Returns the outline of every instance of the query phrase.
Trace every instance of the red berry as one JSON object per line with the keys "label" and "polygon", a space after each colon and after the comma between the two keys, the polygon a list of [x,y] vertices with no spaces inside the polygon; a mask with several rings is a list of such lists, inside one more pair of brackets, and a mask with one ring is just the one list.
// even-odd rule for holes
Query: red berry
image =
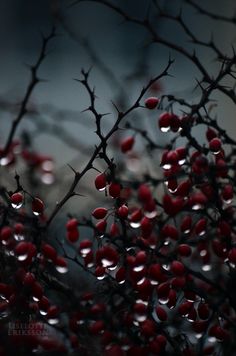
{"label": "red berry", "polygon": [[185,273],[185,268],[183,264],[179,261],[173,261],[171,264],[171,270],[174,275],[181,276]]}
{"label": "red berry", "polygon": [[78,220],[75,218],[73,218],[69,220],[66,225],[66,228],[68,231],[76,229],[78,225]]}
{"label": "red berry", "polygon": [[57,254],[56,250],[52,246],[48,244],[44,244],[42,247],[42,252],[45,257],[49,260],[53,261],[54,262],[57,256]]}
{"label": "red berry", "polygon": [[107,182],[106,175],[102,173],[103,174],[98,174],[100,175],[96,176],[95,181],[95,186],[97,190],[101,191],[105,190],[106,184]]}
{"label": "red berry", "polygon": [[69,242],[74,243],[78,241],[79,237],[79,230],[77,228],[67,231],[67,238]]}
{"label": "red berry", "polygon": [[162,132],[168,132],[170,129],[170,122],[171,114],[167,112],[162,113],[159,117],[159,127]]}
{"label": "red berry", "polygon": [[232,185],[228,184],[226,185],[225,185],[222,191],[222,196],[223,200],[227,203],[230,203],[232,201],[234,194],[233,188]]}
{"label": "red berry", "polygon": [[23,200],[23,196],[22,194],[18,192],[19,193],[16,193],[12,194],[10,199],[11,199],[12,206],[15,208],[20,208],[22,206]]}
{"label": "red berry", "polygon": [[212,139],[213,139],[217,137],[217,135],[216,131],[211,128],[208,128],[206,133],[206,137],[209,143]]}
{"label": "red berry", "polygon": [[146,108],[151,109],[157,108],[155,107],[158,105],[159,101],[160,100],[156,97],[150,97],[145,100],[145,104]]}
{"label": "red berry", "polygon": [[11,227],[7,226],[6,226],[2,228],[0,233],[0,237],[1,241],[7,242],[12,236],[13,235],[13,231]]}
{"label": "red berry", "polygon": [[32,210],[34,214],[35,215],[39,215],[43,213],[44,209],[44,204],[42,200],[36,197],[36,198],[33,199],[32,204]]}
{"label": "red berry", "polygon": [[162,307],[158,306],[156,308],[156,313],[158,317],[161,321],[166,321],[167,319],[167,314],[166,312]]}
{"label": "red berry", "polygon": [[179,245],[177,250],[179,254],[183,257],[189,257],[191,255],[192,251],[190,246],[186,244],[183,244]]}
{"label": "red berry", "polygon": [[135,141],[134,137],[130,136],[126,138],[127,139],[122,140],[121,144],[120,148],[121,146],[121,150],[124,154],[125,153],[129,151],[133,148]]}
{"label": "red berry", "polygon": [[107,224],[106,220],[103,220],[99,221],[96,225],[96,229],[97,229],[99,233],[104,233],[107,226]]}
{"label": "red berry", "polygon": [[221,148],[221,144],[222,144],[220,139],[216,137],[217,138],[213,138],[209,143],[209,147],[213,154],[218,154],[220,152]]}
{"label": "red berry", "polygon": [[126,205],[122,205],[122,206],[118,208],[117,213],[118,216],[122,219],[126,219],[128,215],[129,211],[128,207]]}
{"label": "red berry", "polygon": [[92,212],[92,214],[96,219],[102,219],[107,215],[107,211],[109,211],[105,208],[101,207],[97,208]]}
{"label": "red berry", "polygon": [[109,189],[109,195],[113,198],[118,198],[120,195],[121,187],[119,183],[114,183],[114,182],[110,184]]}

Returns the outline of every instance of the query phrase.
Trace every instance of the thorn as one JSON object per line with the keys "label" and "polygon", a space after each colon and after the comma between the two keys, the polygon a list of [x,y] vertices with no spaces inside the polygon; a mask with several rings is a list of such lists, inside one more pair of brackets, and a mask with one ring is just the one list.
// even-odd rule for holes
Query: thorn
{"label": "thorn", "polygon": [[77,172],[76,171],[70,164],[69,164],[66,165],[73,171],[75,175],[79,173]]}

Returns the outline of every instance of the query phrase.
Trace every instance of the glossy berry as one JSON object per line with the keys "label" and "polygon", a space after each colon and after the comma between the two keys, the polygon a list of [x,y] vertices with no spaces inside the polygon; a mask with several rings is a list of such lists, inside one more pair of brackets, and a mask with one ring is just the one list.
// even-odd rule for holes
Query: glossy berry
{"label": "glossy berry", "polygon": [[42,200],[36,197],[36,198],[33,199],[32,204],[32,210],[34,214],[35,215],[39,215],[43,213],[44,209],[44,204]]}
{"label": "glossy berry", "polygon": [[129,210],[127,206],[125,205],[123,205],[119,207],[117,211],[117,215],[122,219],[126,219],[128,216]]}
{"label": "glossy berry", "polygon": [[156,309],[156,313],[158,317],[161,321],[166,321],[167,319],[167,314],[164,308],[159,306],[157,306]]}
{"label": "glossy berry", "polygon": [[185,268],[183,264],[179,261],[173,261],[170,268],[172,273],[177,276],[182,276],[185,272]]}
{"label": "glossy berry", "polygon": [[221,144],[221,140],[218,138],[213,138],[209,143],[209,148],[213,154],[218,154],[220,152],[222,143]]}
{"label": "glossy berry", "polygon": [[113,198],[118,198],[120,196],[121,188],[120,184],[118,183],[111,183],[109,187],[109,195]]}
{"label": "glossy berry", "polygon": [[69,220],[66,225],[66,228],[68,231],[76,229],[78,225],[78,220],[75,218],[73,218]]}
{"label": "glossy berry", "polygon": [[19,192],[17,193],[12,194],[10,198],[12,206],[15,208],[20,208],[22,205],[23,201],[23,197],[22,193]]}
{"label": "glossy berry", "polygon": [[102,173],[103,174],[98,174],[100,175],[96,176],[95,181],[95,186],[97,190],[101,191],[105,190],[105,189],[107,182],[106,175]]}
{"label": "glossy berry", "polygon": [[94,218],[99,219],[103,219],[107,214],[108,210],[106,208],[100,207],[98,208],[97,208],[94,210],[93,210],[92,214]]}
{"label": "glossy berry", "polygon": [[156,97],[150,97],[145,100],[145,104],[146,108],[151,109],[155,109],[159,102],[159,99]]}

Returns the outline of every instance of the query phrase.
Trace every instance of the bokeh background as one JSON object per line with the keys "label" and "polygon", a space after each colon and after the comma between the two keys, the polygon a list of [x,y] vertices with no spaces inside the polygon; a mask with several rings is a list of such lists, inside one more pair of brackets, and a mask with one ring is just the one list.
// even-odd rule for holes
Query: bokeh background
{"label": "bokeh background", "polygon": [[[90,114],[81,112],[89,105],[88,96],[81,84],[73,79],[81,77],[81,68],[88,69],[92,67],[90,79],[92,85],[96,87],[97,107],[102,113],[107,112],[112,113],[103,119],[104,132],[114,123],[115,112],[111,100],[124,107],[136,98],[142,86],[151,78],[161,72],[167,62],[169,55],[176,60],[170,72],[174,76],[160,82],[161,94],[173,94],[193,102],[199,98],[199,90],[194,90],[199,73],[190,61],[174,51],[157,44],[150,44],[150,38],[145,29],[134,24],[123,21],[122,17],[101,4],[90,1],[84,1],[73,6],[71,1],[47,0],[36,1],[26,0],[2,0],[0,4],[0,46],[1,50],[0,63],[0,145],[4,144],[8,131],[17,111],[17,105],[22,99],[30,77],[27,65],[36,61],[41,45],[41,33],[48,34],[53,23],[57,25],[58,36],[50,43],[48,56],[40,69],[40,78],[47,80],[36,87],[29,105],[31,112],[23,120],[17,132],[17,138],[26,133],[31,137],[32,148],[44,155],[50,154],[54,158],[57,184],[57,190],[53,190],[50,186],[45,186],[45,195],[52,198],[53,203],[67,190],[72,178],[72,171],[67,167],[68,163],[78,170],[82,167],[97,141],[93,119]],[[226,53],[232,51],[231,45],[235,44],[236,37],[235,26],[224,22],[218,22],[198,13],[195,8],[181,0],[166,1],[162,0],[159,4],[165,12],[176,15],[182,9],[183,18],[196,36],[205,40],[213,37],[220,48]],[[159,34],[184,48],[193,50],[194,46],[188,39],[179,25],[172,21],[155,16],[151,1],[143,0],[119,0],[112,2],[134,17],[142,19],[149,10]],[[225,127],[234,137],[236,133],[235,109],[229,100],[218,95],[218,105],[214,109],[220,125]],[[134,123],[149,130],[153,139],[164,144],[171,138],[167,135],[160,135],[157,125],[157,115],[142,112],[130,118]],[[232,16],[236,9],[235,1],[202,0],[194,2],[213,13]],[[196,47],[196,53],[212,74],[219,67],[211,50],[203,47]],[[97,196],[88,192],[87,199],[80,204],[74,202],[76,209],[81,210]],[[87,182],[91,182],[93,176],[88,175],[82,183],[80,192],[85,193],[88,189]],[[152,169],[152,160],[147,161],[143,167],[137,166],[137,170]],[[201,141],[203,132],[199,129],[193,133]],[[120,156],[114,145],[114,155]]]}

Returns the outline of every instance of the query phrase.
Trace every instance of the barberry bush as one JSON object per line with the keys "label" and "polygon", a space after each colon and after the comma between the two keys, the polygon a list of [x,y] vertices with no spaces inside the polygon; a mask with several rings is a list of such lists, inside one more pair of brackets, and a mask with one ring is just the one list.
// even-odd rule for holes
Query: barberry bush
{"label": "barberry bush", "polygon": [[[86,162],[78,167],[69,161],[70,182],[64,182],[54,165],[54,157],[50,154],[44,155],[33,149],[33,138],[29,132],[19,130],[27,115],[35,115],[36,108],[32,106],[32,93],[41,81],[39,74],[51,44],[63,28],[66,33],[85,47],[105,77],[116,85],[115,76],[96,55],[92,48],[71,30],[60,13],[54,13],[55,25],[49,35],[42,36],[42,46],[37,60],[30,68],[30,81],[9,132],[5,133],[0,152],[1,176],[0,197],[0,355],[12,355],[15,351],[20,355],[102,355],[106,356],[159,355],[235,355],[236,307],[235,279],[236,257],[235,177],[236,141],[233,134],[224,130],[224,117],[217,117],[218,108],[226,103],[236,104],[235,82],[236,56],[233,46],[226,55],[213,38],[198,38],[185,19],[186,7],[198,12],[200,21],[204,16],[218,26],[225,23],[235,29],[235,17],[228,17],[205,9],[192,0],[186,0],[182,5],[182,11],[167,11],[155,0],[150,2],[147,13],[141,19],[109,0],[94,0],[91,9],[97,5],[105,7],[130,25],[144,30],[149,46],[167,47],[170,55],[163,67],[157,65],[155,74],[144,82],[139,81],[140,90],[130,93],[132,78],[125,82],[126,88],[121,87],[118,97],[111,97],[112,106],[102,113],[93,83],[91,70],[82,69],[78,82],[78,90],[83,90],[89,95],[82,111],[93,124],[95,145],[81,148],[68,132],[48,125],[38,126],[38,130],[47,130],[61,140],[86,154]],[[165,90],[166,79],[175,83],[176,54],[188,60],[197,76],[192,84],[195,90],[182,96]],[[175,24],[194,46],[183,46],[158,32],[157,21]],[[203,47],[215,62],[213,71],[196,52]],[[77,8],[88,1],[77,0],[72,6]],[[66,123],[70,118],[70,111],[63,114]],[[95,196],[94,204],[85,204]],[[149,120],[154,126],[141,124]]]}

